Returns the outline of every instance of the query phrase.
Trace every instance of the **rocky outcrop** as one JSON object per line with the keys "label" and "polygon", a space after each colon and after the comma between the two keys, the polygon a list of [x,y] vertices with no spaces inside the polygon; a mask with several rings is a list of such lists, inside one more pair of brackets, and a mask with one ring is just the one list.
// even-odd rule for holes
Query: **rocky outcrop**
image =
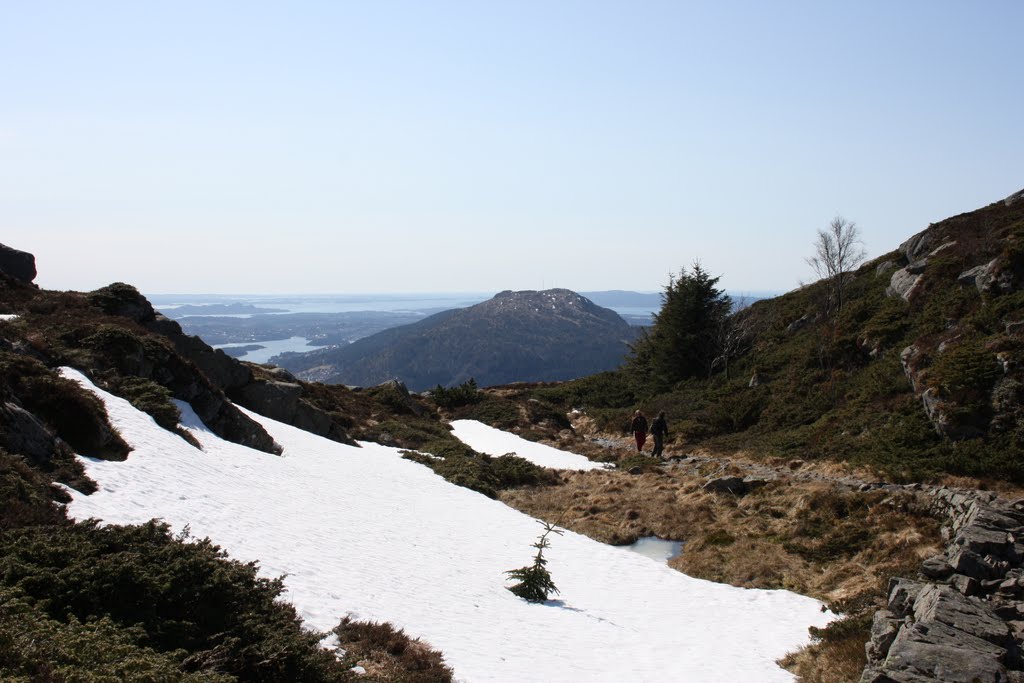
{"label": "rocky outcrop", "polygon": [[886,295],[891,297],[898,296],[902,298],[906,301],[909,301],[921,277],[920,273],[911,272],[910,267],[905,267],[894,272],[890,280],[890,284],[886,290]]}
{"label": "rocky outcrop", "polygon": [[[354,444],[343,428],[334,421],[329,414],[304,400],[302,387],[292,375],[282,370],[284,381],[262,379],[256,376],[249,366],[208,345],[198,337],[184,334],[179,324],[155,312],[151,304],[134,287],[118,283],[89,294],[90,301],[110,314],[126,317],[169,340],[177,354],[194,364],[222,398],[220,404],[209,406],[211,410],[234,412],[238,417],[263,431],[261,427],[230,404],[234,402],[257,413],[343,443]],[[188,390],[184,391],[165,384],[181,399],[190,402],[211,429],[216,429],[196,407],[194,400],[185,397],[195,392]]]}
{"label": "rocky outcrop", "polygon": [[894,579],[890,584],[887,608],[875,613],[869,642],[866,647],[868,662],[860,683],[912,683],[928,681],[955,683],[1001,683],[1024,680],[1024,661],[1021,657],[1024,640],[1024,512],[1020,503],[1012,505],[988,493],[936,488],[927,491],[934,511],[949,518],[949,525],[942,530],[948,543],[945,553],[924,561],[918,580]]}
{"label": "rocky outcrop", "polygon": [[0,244],[0,271],[15,279],[25,283],[32,283],[37,274],[34,255]]}

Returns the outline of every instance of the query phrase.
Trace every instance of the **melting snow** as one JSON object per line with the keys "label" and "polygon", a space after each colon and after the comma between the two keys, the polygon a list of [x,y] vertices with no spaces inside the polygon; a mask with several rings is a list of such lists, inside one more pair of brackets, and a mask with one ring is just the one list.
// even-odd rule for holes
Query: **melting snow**
{"label": "melting snow", "polygon": [[578,470],[603,469],[605,465],[594,462],[583,456],[562,451],[546,445],[529,441],[511,433],[505,432],[473,420],[456,420],[451,423],[453,433],[458,439],[478,452],[498,456],[509,453],[513,453],[543,467]]}
{"label": "melting snow", "polygon": [[160,516],[177,531],[190,524],[194,536],[208,536],[242,561],[258,560],[265,576],[286,575],[287,597],[310,627],[327,630],[348,614],[359,619],[387,620],[441,649],[460,681],[482,681],[792,681],[774,661],[808,641],[807,626],[823,626],[831,617],[816,600],[783,591],[746,590],[692,578],[642,557],[569,532],[552,540],[548,566],[561,594],[545,604],[528,604],[505,589],[505,570],[529,564],[540,528],[536,521],[496,501],[446,482],[425,467],[401,458],[398,450],[373,444],[345,446],[251,413],[286,450],[280,458],[227,442],[208,431],[186,404],[180,404],[183,425],[204,445],[200,452],[118,398],[94,388],[81,373],[63,370],[103,399],[112,421],[135,450],[124,463],[81,459],[100,490],[91,496],[75,494],[68,511],[76,518],[96,517],[110,523],[136,523]]}

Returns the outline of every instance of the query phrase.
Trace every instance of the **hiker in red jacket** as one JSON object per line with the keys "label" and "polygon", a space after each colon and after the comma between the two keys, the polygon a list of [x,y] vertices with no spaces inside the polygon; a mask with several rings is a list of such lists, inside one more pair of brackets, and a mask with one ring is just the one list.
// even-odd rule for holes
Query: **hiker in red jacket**
{"label": "hiker in red jacket", "polygon": [[648,428],[648,422],[646,418],[640,410],[636,410],[631,423],[631,429],[635,438],[637,448],[637,452],[641,452],[643,446],[645,442]]}

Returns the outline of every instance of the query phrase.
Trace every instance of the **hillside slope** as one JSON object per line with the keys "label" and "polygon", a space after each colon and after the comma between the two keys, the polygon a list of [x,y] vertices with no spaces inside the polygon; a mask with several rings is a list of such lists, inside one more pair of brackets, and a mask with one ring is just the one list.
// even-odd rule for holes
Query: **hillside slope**
{"label": "hillside slope", "polygon": [[899,248],[859,267],[849,285],[847,301],[838,315],[827,316],[827,282],[817,282],[773,299],[760,301],[731,317],[739,343],[728,372],[683,381],[666,391],[654,391],[633,373],[622,371],[602,374],[557,386],[521,389],[520,398],[537,398],[558,409],[582,408],[603,429],[619,433],[632,408],[667,411],[674,443],[668,451],[697,446],[730,450],[741,449],[763,457],[833,459],[874,466],[887,475],[908,480],[945,474],[1024,481],[1024,262],[1024,191],[988,206],[935,223],[904,242]]}
{"label": "hillside slope", "polygon": [[636,332],[620,316],[568,290],[555,289],[542,291],[502,292],[489,300],[468,308],[445,311],[413,324],[384,331],[346,346],[297,355],[287,354],[273,359],[281,366],[305,379],[354,385],[373,385],[396,377],[415,390],[458,384],[472,378],[483,385],[525,381],[572,379],[619,366]]}

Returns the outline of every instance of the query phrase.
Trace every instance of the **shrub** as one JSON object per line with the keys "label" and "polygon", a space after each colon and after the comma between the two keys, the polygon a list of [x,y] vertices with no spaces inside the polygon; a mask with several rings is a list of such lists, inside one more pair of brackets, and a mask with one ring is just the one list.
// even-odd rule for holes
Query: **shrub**
{"label": "shrub", "polygon": [[343,681],[334,656],[318,647],[322,634],[303,630],[293,607],[277,601],[284,586],[279,579],[258,578],[256,564],[229,560],[224,552],[207,540],[185,543],[171,535],[167,524],[152,522],[137,526],[100,526],[92,522],[63,527],[35,527],[0,533],[0,585],[16,589],[43,607],[50,618],[58,621],[73,618],[83,623],[106,617],[119,627],[137,626],[144,634],[146,646],[160,652],[188,651],[182,666],[189,671],[217,671],[251,681]]}
{"label": "shrub", "polygon": [[483,396],[479,390],[474,379],[470,378],[469,380],[455,387],[449,388],[442,387],[439,383],[429,396],[437,406],[446,409],[451,409],[479,402]]}
{"label": "shrub", "polygon": [[453,680],[453,671],[444,663],[443,655],[418,639],[413,639],[402,630],[386,623],[355,621],[347,617],[332,631],[338,638],[339,644],[345,651],[345,667],[350,668],[361,664],[368,672],[358,677],[359,681],[369,683],[382,683],[386,681],[401,681],[405,683],[446,683]]}
{"label": "shrub", "polygon": [[124,681],[128,682],[179,681],[186,683],[227,683],[236,679],[229,675],[212,672],[183,672],[181,668],[185,653],[181,651],[162,653],[145,646],[146,633],[141,627],[119,625],[107,617],[83,622],[72,615],[65,623],[54,619],[20,591],[0,587],[0,679],[11,682],[60,681]]}
{"label": "shrub", "polygon": [[172,394],[170,390],[155,382],[140,377],[130,376],[122,377],[114,376],[106,383],[109,391],[127,400],[137,409],[148,414],[162,427],[173,432],[178,426],[180,419],[180,412],[171,400]]}
{"label": "shrub", "polygon": [[500,398],[489,396],[483,400],[468,407],[458,413],[458,417],[466,419],[473,419],[496,428],[508,430],[520,425],[521,416],[519,406],[514,402]]}

